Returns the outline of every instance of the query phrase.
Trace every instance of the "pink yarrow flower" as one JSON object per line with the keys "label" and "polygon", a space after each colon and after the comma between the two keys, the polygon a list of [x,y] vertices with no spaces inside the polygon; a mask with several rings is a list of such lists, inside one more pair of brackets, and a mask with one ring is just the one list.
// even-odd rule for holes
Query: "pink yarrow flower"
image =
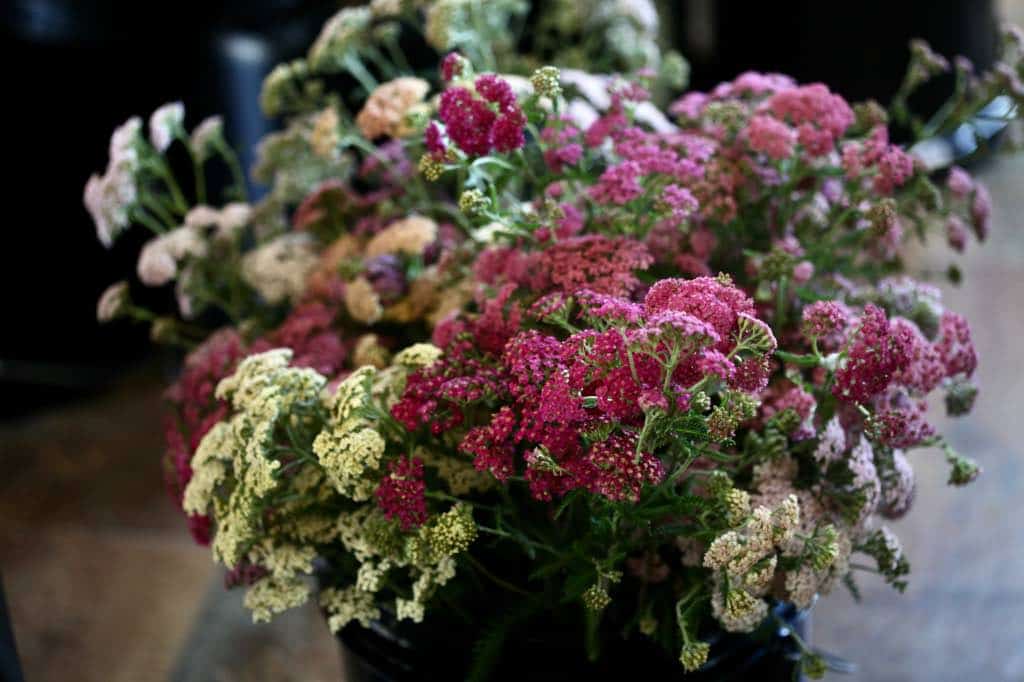
{"label": "pink yarrow flower", "polygon": [[763,153],[774,160],[782,160],[791,156],[796,142],[796,132],[786,124],[773,117],[765,115],[756,115],[750,120],[746,132],[747,139],[751,149],[757,152]]}

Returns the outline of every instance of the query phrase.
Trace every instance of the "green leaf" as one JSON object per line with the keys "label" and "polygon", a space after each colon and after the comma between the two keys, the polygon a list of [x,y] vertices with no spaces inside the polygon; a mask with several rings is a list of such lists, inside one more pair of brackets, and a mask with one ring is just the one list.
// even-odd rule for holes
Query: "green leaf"
{"label": "green leaf", "polygon": [[486,682],[493,678],[493,673],[501,658],[501,654],[507,640],[519,625],[526,621],[541,609],[542,604],[534,600],[527,600],[518,607],[499,615],[484,628],[484,634],[477,639],[473,647],[473,658],[466,678],[467,682]]}

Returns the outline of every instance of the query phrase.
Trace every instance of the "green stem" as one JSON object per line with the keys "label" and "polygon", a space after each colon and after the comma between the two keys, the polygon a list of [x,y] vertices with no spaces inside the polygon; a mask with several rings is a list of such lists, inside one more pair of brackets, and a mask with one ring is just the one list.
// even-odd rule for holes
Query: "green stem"
{"label": "green stem", "polygon": [[244,202],[248,202],[248,194],[245,176],[238,158],[233,149],[225,143],[221,141],[217,141],[216,150],[228,167],[232,176],[237,198]]}
{"label": "green stem", "polygon": [[175,210],[182,215],[187,212],[189,206],[177,181],[166,162],[162,157],[155,157],[155,160],[150,162],[149,166],[163,182],[170,192]]}
{"label": "green stem", "polygon": [[355,79],[359,82],[368,97],[377,87],[378,83],[371,73],[369,72],[355,53],[350,52],[346,54],[342,61],[344,66]]}
{"label": "green stem", "polygon": [[164,224],[165,228],[162,232],[177,227],[177,222],[164,206],[147,192],[140,193],[140,203],[147,209],[156,215],[157,218]]}
{"label": "green stem", "polygon": [[156,219],[146,212],[142,205],[138,205],[132,212],[131,217],[146,227],[157,236],[163,235],[166,231],[165,227]]}
{"label": "green stem", "polygon": [[197,157],[193,156],[193,162],[195,185],[196,198],[198,204],[206,204],[206,192],[205,171],[203,163]]}
{"label": "green stem", "polygon": [[482,532],[512,540],[521,544],[546,551],[556,556],[560,555],[559,551],[548,545],[532,541],[527,538],[515,535],[501,530],[480,525],[477,525],[477,529]]}
{"label": "green stem", "polygon": [[788,277],[782,277],[778,282],[777,288],[776,305],[776,321],[778,330],[785,328],[785,322],[787,310],[787,293]]}

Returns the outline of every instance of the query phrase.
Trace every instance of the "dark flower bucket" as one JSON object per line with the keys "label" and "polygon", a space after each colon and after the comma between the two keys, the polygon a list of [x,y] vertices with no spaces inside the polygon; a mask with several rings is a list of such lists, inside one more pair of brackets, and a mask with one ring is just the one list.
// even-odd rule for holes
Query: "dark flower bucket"
{"label": "dark flower bucket", "polygon": [[[614,639],[605,645],[600,661],[588,662],[583,649],[582,634],[578,628],[564,627],[541,616],[515,628],[505,640],[493,666],[482,679],[497,681],[547,681],[580,679],[618,681],[637,676],[654,676],[661,680],[701,681],[708,680],[756,680],[763,682],[799,680],[798,669],[799,654],[788,629],[805,636],[810,614],[782,604],[776,606],[773,615],[759,630],[747,636],[718,632],[704,636],[712,645],[708,663],[697,673],[685,674],[677,658],[668,656],[657,644],[645,638]],[[346,682],[446,681],[467,679],[473,646],[480,633],[429,621],[422,624],[397,623],[390,619],[374,622],[369,629],[353,624],[338,633]]]}

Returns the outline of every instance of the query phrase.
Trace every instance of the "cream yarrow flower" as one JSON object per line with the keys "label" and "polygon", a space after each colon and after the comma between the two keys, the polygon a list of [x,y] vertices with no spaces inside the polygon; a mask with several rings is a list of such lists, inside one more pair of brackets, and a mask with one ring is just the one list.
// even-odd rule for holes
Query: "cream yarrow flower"
{"label": "cream yarrow flower", "polygon": [[428,343],[417,343],[405,348],[395,355],[393,360],[393,364],[412,370],[428,367],[437,361],[442,356],[443,351],[435,345]]}
{"label": "cream yarrow flower", "polygon": [[308,600],[310,593],[310,588],[298,579],[280,580],[273,578],[264,578],[250,587],[245,596],[243,602],[244,606],[252,612],[254,622],[269,622],[273,616],[286,610],[300,606]]}
{"label": "cream yarrow flower", "polygon": [[356,585],[358,589],[366,592],[375,593],[380,589],[382,580],[392,566],[391,562],[387,559],[384,559],[379,562],[368,561],[361,564],[358,570]]}
{"label": "cream yarrow flower", "polygon": [[249,562],[267,569],[273,577],[278,579],[291,578],[298,574],[308,574],[312,572],[313,568],[312,562],[316,555],[315,549],[310,546],[302,546],[286,543],[278,543],[268,538],[254,545],[249,554]]}
{"label": "cream yarrow flower", "polygon": [[447,558],[467,550],[477,536],[477,528],[473,519],[471,505],[459,502],[442,514],[434,517],[426,524],[420,528],[417,535],[409,540],[408,554],[412,563],[422,568],[432,566]]}
{"label": "cream yarrow flower", "polygon": [[728,632],[749,632],[755,629],[764,619],[767,615],[767,603],[742,589],[731,589],[724,593],[720,586],[716,586],[712,596],[712,613]]}
{"label": "cream yarrow flower", "polygon": [[339,130],[340,120],[337,110],[333,106],[329,106],[316,115],[310,135],[310,146],[316,155],[325,159],[335,158],[341,139]]}
{"label": "cream yarrow flower", "polygon": [[364,251],[364,258],[374,258],[386,254],[418,256],[422,254],[426,248],[437,240],[438,232],[438,224],[429,218],[418,215],[411,215],[405,218],[390,223],[386,228],[375,235],[367,244]]}
{"label": "cream yarrow flower", "polygon": [[334,421],[339,424],[348,422],[357,416],[357,412],[366,408],[370,397],[369,391],[377,371],[374,367],[366,365],[357,369],[347,376],[338,386],[329,403],[331,408]]}
{"label": "cream yarrow flower", "polygon": [[583,594],[581,598],[585,607],[592,612],[599,612],[604,610],[611,602],[611,598],[607,591],[607,589],[598,584],[594,584],[587,589]]}
{"label": "cream yarrow flower", "polygon": [[425,615],[425,608],[424,604],[415,600],[411,600],[400,598],[396,598],[396,618],[399,620],[409,620],[415,623],[421,623]]}
{"label": "cream yarrow flower", "polygon": [[191,460],[192,476],[185,488],[182,501],[182,507],[186,513],[194,515],[206,514],[212,502],[214,489],[226,479],[228,470],[226,462],[230,462],[237,447],[233,431],[227,422],[217,422],[201,440]]}
{"label": "cream yarrow flower", "polygon": [[331,481],[339,492],[358,501],[368,500],[376,484],[367,485],[366,474],[378,468],[386,448],[386,443],[379,433],[358,420],[351,420],[321,432],[313,442],[313,451]]}
{"label": "cream yarrow flower", "polygon": [[286,301],[298,301],[305,292],[309,275],[318,263],[319,259],[314,241],[311,235],[304,233],[286,233],[264,244],[245,255],[242,260],[241,269],[243,279],[255,289],[269,304],[277,304]]}
{"label": "cream yarrow flower", "polygon": [[364,627],[368,627],[371,621],[380,617],[380,611],[375,604],[373,593],[364,591],[353,585],[344,589],[330,588],[323,590],[320,596],[319,603],[328,612],[328,624],[331,632],[337,633],[349,623],[356,620]]}

